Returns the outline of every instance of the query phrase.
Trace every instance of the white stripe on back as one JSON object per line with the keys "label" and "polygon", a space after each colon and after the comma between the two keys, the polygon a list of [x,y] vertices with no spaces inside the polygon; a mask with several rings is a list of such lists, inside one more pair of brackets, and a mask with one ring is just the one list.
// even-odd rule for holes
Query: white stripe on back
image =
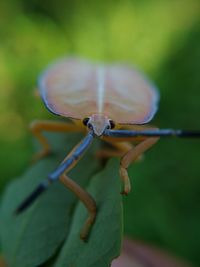
{"label": "white stripe on back", "polygon": [[101,66],[97,68],[97,98],[98,108],[98,112],[101,113],[103,112],[104,93],[105,91],[105,68],[102,66]]}

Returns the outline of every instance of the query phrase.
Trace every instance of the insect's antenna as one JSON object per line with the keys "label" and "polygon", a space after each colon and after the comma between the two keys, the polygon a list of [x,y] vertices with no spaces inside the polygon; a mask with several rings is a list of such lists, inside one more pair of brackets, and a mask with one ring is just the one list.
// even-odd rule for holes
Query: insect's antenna
{"label": "insect's antenna", "polygon": [[90,131],[86,137],[75,147],[69,155],[55,170],[55,171],[48,175],[48,178],[40,183],[30,195],[18,206],[15,212],[17,214],[21,213],[22,212],[26,209],[50,186],[53,182],[57,181],[62,174],[67,171],[75,165],[84,153],[88,148],[92,142],[94,137],[94,135],[92,131]]}
{"label": "insect's antenna", "polygon": [[107,130],[104,132],[104,136],[117,137],[142,137],[140,136],[149,137],[169,137],[171,136],[189,138],[200,138],[200,131],[179,130],[169,129],[148,129],[146,130]]}
{"label": "insect's antenna", "polygon": [[22,212],[32,204],[37,198],[39,196],[47,189],[50,183],[49,183],[48,179],[46,180],[45,180],[39,184],[31,194],[21,203],[15,211],[16,214],[18,214]]}

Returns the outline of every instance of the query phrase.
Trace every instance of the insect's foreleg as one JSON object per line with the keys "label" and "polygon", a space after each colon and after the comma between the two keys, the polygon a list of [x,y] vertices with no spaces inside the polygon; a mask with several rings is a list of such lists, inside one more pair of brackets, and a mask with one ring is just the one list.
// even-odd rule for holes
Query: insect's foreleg
{"label": "insect's foreleg", "polygon": [[90,194],[80,187],[77,183],[72,180],[67,176],[64,174],[60,176],[60,181],[78,197],[83,203],[87,209],[89,213],[89,215],[81,231],[80,235],[81,239],[86,240],[88,236],[90,230],[95,220],[96,216],[96,210],[97,210],[95,201]]}
{"label": "insect's foreleg", "polygon": [[47,179],[41,182],[31,194],[20,204],[16,210],[16,213],[20,213],[30,206],[37,198],[40,195],[48,188],[51,183],[58,180],[60,176],[67,172],[73,167],[75,166],[80,159],[91,144],[93,140],[93,133],[89,132],[87,136],[77,145],[67,157],[55,170],[55,171],[49,174]]}
{"label": "insect's foreleg", "polygon": [[50,150],[50,145],[47,139],[42,133],[43,131],[50,132],[78,132],[82,130],[76,125],[76,124],[58,121],[51,121],[43,120],[45,121],[34,120],[30,125],[30,129],[32,133],[39,142],[40,143],[42,147],[41,151],[38,153],[34,155],[33,160],[34,161],[38,160],[44,157],[50,153],[51,149]]}
{"label": "insect's foreleg", "polygon": [[123,156],[120,161],[120,175],[124,183],[124,188],[122,192],[122,194],[126,194],[126,195],[130,192],[131,188],[131,187],[128,174],[127,169],[130,164],[130,163],[135,162],[140,155],[141,155],[155,144],[159,139],[159,137],[151,137],[153,138],[148,138],[137,145]]}

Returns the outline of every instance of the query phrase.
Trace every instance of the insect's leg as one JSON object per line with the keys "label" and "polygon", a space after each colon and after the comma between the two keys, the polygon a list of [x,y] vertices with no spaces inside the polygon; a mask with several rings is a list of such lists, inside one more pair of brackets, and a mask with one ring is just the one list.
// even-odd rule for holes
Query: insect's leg
{"label": "insect's leg", "polygon": [[33,95],[36,99],[40,99],[40,92],[38,88],[34,88],[33,91]]}
{"label": "insect's leg", "polygon": [[47,139],[42,133],[43,131],[56,132],[77,132],[82,130],[76,125],[76,124],[58,121],[47,121],[45,120],[43,121],[36,120],[32,122],[30,126],[30,129],[32,133],[37,139],[41,145],[42,147],[41,151],[34,155],[33,160],[34,161],[38,160],[47,155],[50,153],[50,145]]}
{"label": "insect's leg", "polygon": [[88,236],[90,230],[95,220],[96,216],[96,210],[97,210],[95,201],[90,194],[80,187],[77,183],[72,180],[67,176],[64,174],[59,177],[60,181],[69,189],[81,200],[87,209],[89,214],[89,215],[81,231],[80,235],[81,239],[86,240]]}
{"label": "insect's leg", "polygon": [[15,212],[18,214],[26,210],[41,194],[47,190],[52,183],[57,181],[60,177],[71,169],[76,165],[83,155],[87,150],[91,144],[94,138],[93,133],[89,132],[85,138],[80,142],[64,160],[55,170],[48,175],[47,179],[43,180],[20,204],[17,208]]}
{"label": "insect's leg", "polygon": [[126,194],[126,195],[130,192],[131,188],[130,182],[127,170],[128,166],[133,162],[141,155],[155,144],[159,139],[159,137],[151,137],[153,138],[148,138],[138,144],[132,149],[129,151],[121,158],[120,163],[120,175],[124,183],[124,188],[122,192],[122,194]]}
{"label": "insect's leg", "polygon": [[96,156],[101,159],[104,158],[117,157],[121,157],[127,152],[133,148],[133,145],[131,143],[127,142],[114,142],[114,139],[110,139],[108,142],[108,140],[104,140],[105,142],[113,146],[110,148],[102,148],[101,150],[97,151]]}
{"label": "insect's leg", "polygon": [[[115,149],[110,148],[112,149],[107,148],[99,150],[96,154],[98,158],[107,158],[115,156],[116,157],[122,157],[125,153],[134,148],[135,144],[134,146],[130,141],[139,143],[138,142],[142,141],[147,138],[146,137],[134,138],[132,138],[131,141],[129,137],[125,139],[124,137],[120,138],[115,138],[106,136],[102,136],[102,140],[109,144],[111,144],[114,148]],[[151,129],[155,129],[155,127],[148,125],[143,126],[141,125],[123,125],[123,128],[126,129],[133,130],[138,131],[136,130]],[[143,155],[141,154],[137,159],[137,160],[141,160]]]}

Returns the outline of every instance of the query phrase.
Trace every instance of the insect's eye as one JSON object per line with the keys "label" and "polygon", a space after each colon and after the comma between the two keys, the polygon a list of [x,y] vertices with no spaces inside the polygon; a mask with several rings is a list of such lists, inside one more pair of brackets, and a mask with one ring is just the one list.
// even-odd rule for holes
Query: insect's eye
{"label": "insect's eye", "polygon": [[83,121],[82,121],[85,126],[87,126],[88,122],[90,118],[84,118]]}
{"label": "insect's eye", "polygon": [[115,128],[115,122],[113,120],[109,120],[110,126],[111,129]]}

